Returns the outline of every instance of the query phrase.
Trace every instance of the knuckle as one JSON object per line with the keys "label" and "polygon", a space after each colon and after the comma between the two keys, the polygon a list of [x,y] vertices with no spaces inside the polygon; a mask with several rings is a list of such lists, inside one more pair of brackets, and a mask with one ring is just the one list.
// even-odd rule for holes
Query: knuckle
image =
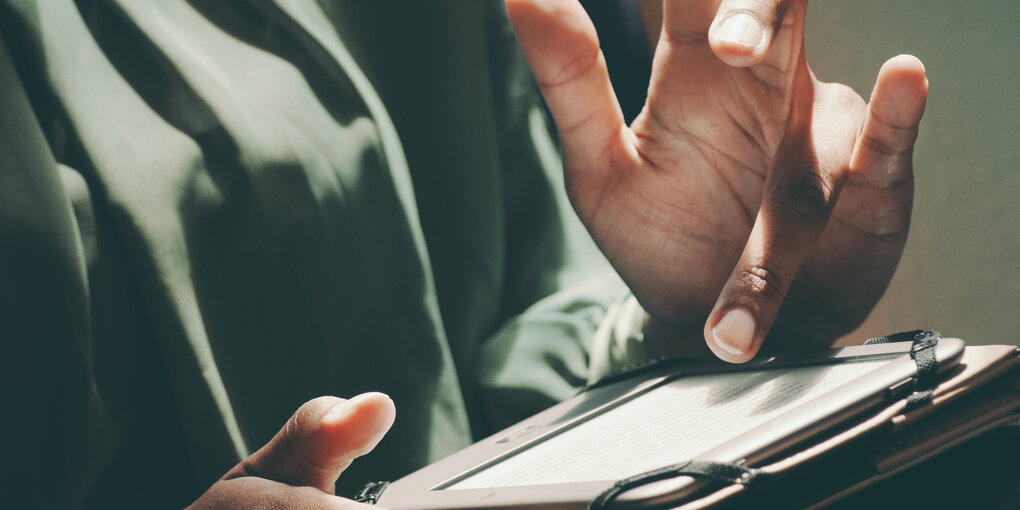
{"label": "knuckle", "polygon": [[330,396],[321,396],[312,399],[301,405],[291,418],[292,421],[305,422],[317,422],[319,417],[324,415],[341,400],[336,397]]}
{"label": "knuckle", "polygon": [[292,414],[278,434],[277,441],[287,445],[300,440],[303,435],[314,432],[314,428],[320,418],[326,414],[340,399],[329,396],[320,396],[304,403]]}
{"label": "knuckle", "polygon": [[562,63],[557,69],[552,70],[546,78],[540,80],[540,85],[545,88],[551,88],[574,82],[589,72],[594,68],[601,65],[604,60],[603,54],[597,45],[581,51],[576,55]]}
{"label": "knuckle", "polygon": [[751,0],[748,4],[749,8],[764,18],[763,21],[767,22],[774,18],[778,9],[779,9],[780,0]]}
{"label": "knuckle", "polygon": [[908,145],[904,148],[902,143],[899,147],[893,147],[887,141],[872,135],[865,135],[863,138],[863,145],[872,153],[887,157],[899,157],[910,156],[913,151],[912,145]]}
{"label": "knuckle", "polygon": [[886,129],[895,132],[901,132],[916,137],[920,127],[920,120],[912,123],[906,124],[894,121],[889,118],[894,116],[890,112],[884,111],[880,106],[872,109],[869,116],[872,120]]}
{"label": "knuckle", "polygon": [[708,39],[708,32],[707,27],[702,30],[694,30],[687,28],[678,28],[668,24],[665,27],[665,41],[670,44],[676,46],[686,46],[702,44]]}
{"label": "knuckle", "polygon": [[782,281],[778,272],[762,264],[754,264],[744,268],[738,281],[738,288],[744,293],[758,299],[773,300],[781,298],[782,294]]}
{"label": "knuckle", "polygon": [[321,396],[308,401],[301,405],[287,421],[278,435],[277,440],[284,445],[290,445],[299,440],[304,435],[310,432],[309,426],[318,422],[318,417],[324,414],[332,406],[336,399],[335,397]]}
{"label": "knuckle", "polygon": [[834,194],[834,186],[823,176],[814,172],[799,172],[798,174],[782,180],[771,189],[771,199],[783,210],[811,225],[824,226],[831,211]]}

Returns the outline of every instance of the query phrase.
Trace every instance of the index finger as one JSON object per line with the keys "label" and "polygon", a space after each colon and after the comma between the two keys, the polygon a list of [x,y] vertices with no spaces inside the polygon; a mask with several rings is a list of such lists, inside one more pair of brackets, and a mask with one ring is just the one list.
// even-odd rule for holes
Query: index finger
{"label": "index finger", "polygon": [[[734,363],[746,362],[755,356],[777,316],[780,308],[804,261],[814,248],[828,221],[849,171],[849,160],[861,120],[853,117],[863,117],[863,101],[846,87],[826,86],[819,92],[828,95],[811,101],[815,106],[800,133],[788,133],[779,151],[774,167],[767,177],[762,204],[746,245],[705,326],[706,343],[719,358]],[[858,108],[846,107],[856,103]]]}

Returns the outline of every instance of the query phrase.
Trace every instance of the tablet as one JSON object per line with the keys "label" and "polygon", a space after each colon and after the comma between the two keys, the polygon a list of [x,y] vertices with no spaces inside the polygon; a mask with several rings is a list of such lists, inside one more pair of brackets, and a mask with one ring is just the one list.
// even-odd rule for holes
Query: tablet
{"label": "tablet", "polygon": [[[687,459],[754,464],[841,424],[870,409],[899,398],[910,391],[917,364],[909,357],[910,341],[876,345],[848,347],[800,357],[778,357],[742,365],[715,363],[664,363],[616,381],[602,384],[388,485],[377,504],[393,510],[471,508],[583,509],[616,481]],[[679,503],[705,486],[705,481],[682,476],[626,491],[615,502],[622,508],[652,508]],[[960,339],[940,339],[935,352],[940,373],[952,368],[962,356],[964,345]]]}

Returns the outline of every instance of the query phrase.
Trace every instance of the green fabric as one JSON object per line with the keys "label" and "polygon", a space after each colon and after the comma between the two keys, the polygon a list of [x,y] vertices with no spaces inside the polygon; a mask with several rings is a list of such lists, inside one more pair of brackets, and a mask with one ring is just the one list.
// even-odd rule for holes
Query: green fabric
{"label": "green fabric", "polygon": [[590,341],[610,304],[626,292],[588,239],[562,196],[558,156],[528,70],[517,48],[500,2],[472,0],[437,2],[270,0],[193,1],[65,0],[1,0],[0,5],[0,335],[5,439],[10,442],[0,479],[26,498],[23,507],[56,508],[172,507],[187,504],[232,465],[270,438],[301,403],[320,394],[348,396],[373,389],[391,394],[399,410],[396,425],[373,454],[360,460],[340,479],[341,494],[369,480],[395,478],[564,397],[588,381]]}

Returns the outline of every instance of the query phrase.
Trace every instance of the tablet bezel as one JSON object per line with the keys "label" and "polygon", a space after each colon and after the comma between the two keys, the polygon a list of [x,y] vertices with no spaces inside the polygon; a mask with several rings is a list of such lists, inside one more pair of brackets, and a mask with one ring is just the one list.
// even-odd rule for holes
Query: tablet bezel
{"label": "tablet bezel", "polygon": [[[768,434],[746,434],[702,454],[697,459],[731,462],[744,460],[752,464],[832,427],[884,402],[899,398],[916,372],[916,365],[909,355],[911,341],[884,344],[847,347],[806,355],[778,357],[737,365],[709,362],[667,363],[631,377],[593,388],[497,433],[473,445],[390,484],[377,503],[393,510],[416,510],[473,508],[583,509],[599,494],[614,484],[616,480],[525,486],[446,490],[442,489],[549,438],[681,376],[776,369],[886,359],[890,362],[796,407],[775,420],[776,426],[762,427]],[[690,477],[677,477],[623,493],[617,501],[622,508],[646,508],[680,501],[700,486]],[[946,338],[939,341],[936,350],[940,373],[952,368],[962,356],[964,345],[960,339]]]}

